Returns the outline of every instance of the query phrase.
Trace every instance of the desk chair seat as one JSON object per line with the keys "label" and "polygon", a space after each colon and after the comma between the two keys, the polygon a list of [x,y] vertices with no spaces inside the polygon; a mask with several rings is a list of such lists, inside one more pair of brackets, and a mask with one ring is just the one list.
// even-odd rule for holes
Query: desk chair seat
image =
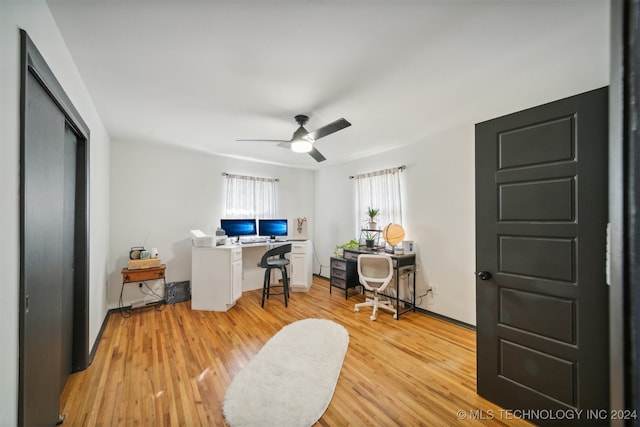
{"label": "desk chair seat", "polygon": [[373,292],[374,298],[366,298],[366,302],[355,304],[354,309],[357,313],[362,306],[372,306],[373,310],[370,320],[376,320],[378,308],[384,309],[394,313],[394,318],[397,319],[397,310],[393,306],[391,301],[378,295],[378,293],[384,291],[391,281],[393,274],[393,266],[392,259],[388,256],[384,255],[362,254],[358,256],[357,267],[360,282],[366,290]]}
{"label": "desk chair seat", "polygon": [[[286,244],[269,250],[264,254],[258,266],[266,269],[264,277],[261,306],[264,308],[265,296],[267,300],[271,295],[284,295],[285,308],[288,306],[288,299],[290,296],[287,269],[287,265],[289,265],[289,261],[285,256],[285,254],[291,252],[292,244]],[[271,269],[276,269],[280,270],[282,277],[282,285],[271,285]],[[282,287],[282,292],[278,293],[271,293],[271,288],[279,288]]]}

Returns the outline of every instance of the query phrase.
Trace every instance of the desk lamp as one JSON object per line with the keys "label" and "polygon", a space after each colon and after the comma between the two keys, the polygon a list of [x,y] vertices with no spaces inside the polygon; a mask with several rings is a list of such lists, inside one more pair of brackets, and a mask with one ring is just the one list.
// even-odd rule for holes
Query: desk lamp
{"label": "desk lamp", "polygon": [[402,242],[405,236],[405,231],[402,226],[398,224],[390,223],[383,230],[383,237],[386,242],[394,248],[398,243]]}

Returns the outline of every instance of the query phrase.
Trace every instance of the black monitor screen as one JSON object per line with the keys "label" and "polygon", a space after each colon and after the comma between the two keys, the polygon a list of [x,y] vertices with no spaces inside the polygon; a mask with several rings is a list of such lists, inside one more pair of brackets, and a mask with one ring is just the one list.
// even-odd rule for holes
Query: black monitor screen
{"label": "black monitor screen", "polygon": [[255,219],[221,219],[220,223],[223,230],[224,228],[226,236],[242,236],[255,235],[257,234],[256,221]]}
{"label": "black monitor screen", "polygon": [[259,219],[259,236],[288,236],[288,221],[285,219]]}

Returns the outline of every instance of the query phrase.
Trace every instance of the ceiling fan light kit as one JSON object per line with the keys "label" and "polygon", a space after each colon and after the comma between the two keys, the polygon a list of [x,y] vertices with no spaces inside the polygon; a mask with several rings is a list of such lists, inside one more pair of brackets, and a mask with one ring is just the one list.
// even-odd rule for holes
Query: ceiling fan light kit
{"label": "ceiling fan light kit", "polygon": [[297,153],[307,153],[311,151],[312,149],[312,143],[308,141],[303,139],[298,139],[300,140],[295,140],[291,142],[291,150]]}
{"label": "ceiling fan light kit", "polygon": [[289,147],[293,151],[297,153],[307,153],[319,163],[327,159],[313,146],[317,140],[347,127],[352,125],[348,121],[343,118],[335,121],[312,132],[308,132],[304,127],[310,117],[301,114],[293,117],[300,126],[293,134],[291,140],[256,140],[240,139],[236,141],[256,141],[279,142],[279,146]]}

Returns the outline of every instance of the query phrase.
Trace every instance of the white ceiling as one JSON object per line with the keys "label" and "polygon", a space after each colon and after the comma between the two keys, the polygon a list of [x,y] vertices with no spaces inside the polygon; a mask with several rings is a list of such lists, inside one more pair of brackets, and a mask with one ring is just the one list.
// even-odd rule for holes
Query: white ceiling
{"label": "white ceiling", "polygon": [[[608,83],[608,1],[602,0],[245,0],[206,1],[202,0],[48,0],[49,6],[88,89],[112,139],[155,142],[176,145],[212,153],[307,168],[321,167],[384,151],[400,145],[424,142],[446,129],[482,121],[519,109],[598,87]],[[292,117],[301,113],[311,116],[306,128],[311,131],[344,116],[353,125],[316,142],[316,146],[329,160],[319,164],[306,154],[297,154],[267,142],[235,142],[247,138],[289,139],[297,126]]]}

